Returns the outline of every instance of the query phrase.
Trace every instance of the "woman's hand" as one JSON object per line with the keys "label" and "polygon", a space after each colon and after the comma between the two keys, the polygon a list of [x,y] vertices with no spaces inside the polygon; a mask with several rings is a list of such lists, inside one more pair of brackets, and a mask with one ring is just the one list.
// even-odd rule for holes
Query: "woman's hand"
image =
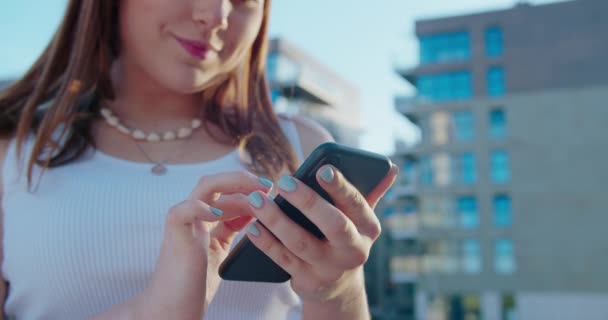
{"label": "woman's hand", "polygon": [[250,203],[258,218],[268,230],[258,223],[253,224],[248,235],[252,242],[292,276],[291,285],[304,302],[321,307],[334,304],[341,309],[365,296],[362,266],[367,260],[372,244],[379,237],[381,230],[380,224],[373,210],[379,200],[395,180],[398,169],[394,165],[381,183],[365,198],[333,166],[323,166],[317,173],[317,179],[334,201],[335,206],[326,201],[314,191],[301,182],[291,177],[283,177],[278,183],[280,194],[290,203],[297,208],[321,230],[327,239],[320,240],[299,226],[286,216],[265,194],[254,192],[249,196]]}
{"label": "woman's hand", "polygon": [[172,207],[167,215],[163,242],[155,271],[148,286],[140,299],[140,317],[148,319],[201,319],[206,308],[217,291],[220,281],[218,271],[219,264],[225,259],[235,235],[251,221],[253,212],[248,204],[246,195],[255,191],[265,195],[273,186],[270,182],[243,171],[220,174],[202,177],[186,201]]}

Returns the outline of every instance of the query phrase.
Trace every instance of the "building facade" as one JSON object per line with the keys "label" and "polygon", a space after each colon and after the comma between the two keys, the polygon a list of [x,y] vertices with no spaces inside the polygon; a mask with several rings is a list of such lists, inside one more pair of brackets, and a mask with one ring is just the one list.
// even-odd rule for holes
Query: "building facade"
{"label": "building facade", "polygon": [[608,139],[605,134],[608,121],[608,41],[599,40],[608,35],[608,0],[576,0],[536,6],[522,3],[506,10],[420,21],[416,22],[416,33],[420,43],[420,64],[397,72],[418,89],[416,97],[396,97],[396,109],[421,128],[422,139],[415,147],[400,149],[394,157],[401,160],[404,178],[384,203],[384,224],[392,230],[392,243],[387,246],[392,284],[409,284],[415,288],[414,311],[416,319],[482,319],[487,320],[608,319],[608,246],[603,230],[608,223],[608,200],[605,183],[608,179]]}
{"label": "building facade", "polygon": [[361,117],[359,92],[353,85],[307,54],[284,39],[279,38],[270,40],[267,68],[272,99],[276,110],[283,113],[305,115],[317,121],[330,131],[330,132],[338,142],[353,146],[358,146],[360,137],[363,131]]}
{"label": "building facade", "polygon": [[12,81],[6,80],[0,80],[0,89],[2,89],[8,86],[11,82]]}

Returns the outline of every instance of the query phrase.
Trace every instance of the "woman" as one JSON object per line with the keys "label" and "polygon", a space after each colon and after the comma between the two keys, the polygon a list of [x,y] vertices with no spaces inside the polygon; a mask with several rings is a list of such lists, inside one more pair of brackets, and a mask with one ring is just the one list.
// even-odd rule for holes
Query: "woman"
{"label": "woman", "polygon": [[[24,77],[0,95],[0,120],[2,175],[2,292],[5,316],[17,319],[241,319],[368,319],[362,265],[381,229],[372,208],[396,177],[395,168],[366,200],[332,167],[321,168],[317,177],[337,205],[332,206],[288,174],[316,146],[332,137],[311,121],[276,117],[270,104],[264,72],[266,37],[270,0],[70,0],[61,26],[45,51]],[[262,284],[219,281],[218,266],[247,225],[250,240],[293,276],[287,284]],[[317,240],[286,218],[268,198],[273,183],[252,173],[277,181],[279,192],[321,228],[329,240]],[[258,218],[268,229],[251,220]]]}

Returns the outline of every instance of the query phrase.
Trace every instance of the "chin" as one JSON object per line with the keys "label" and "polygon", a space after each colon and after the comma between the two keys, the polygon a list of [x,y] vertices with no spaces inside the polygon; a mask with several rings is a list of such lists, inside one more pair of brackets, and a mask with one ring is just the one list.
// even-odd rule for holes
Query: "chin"
{"label": "chin", "polygon": [[199,70],[194,70],[190,69],[164,76],[161,82],[168,88],[176,92],[186,94],[191,94],[203,91],[206,88],[210,86],[213,82],[214,76],[206,72]]}

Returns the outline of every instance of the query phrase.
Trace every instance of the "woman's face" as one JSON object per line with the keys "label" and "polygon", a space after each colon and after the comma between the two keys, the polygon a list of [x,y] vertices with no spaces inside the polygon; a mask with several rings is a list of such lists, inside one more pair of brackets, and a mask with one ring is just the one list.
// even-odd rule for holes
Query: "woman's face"
{"label": "woman's face", "polygon": [[120,0],[120,20],[121,56],[124,63],[171,90],[183,93],[195,93],[207,87],[211,81],[232,70],[242,61],[258,34],[264,14],[264,0]]}

